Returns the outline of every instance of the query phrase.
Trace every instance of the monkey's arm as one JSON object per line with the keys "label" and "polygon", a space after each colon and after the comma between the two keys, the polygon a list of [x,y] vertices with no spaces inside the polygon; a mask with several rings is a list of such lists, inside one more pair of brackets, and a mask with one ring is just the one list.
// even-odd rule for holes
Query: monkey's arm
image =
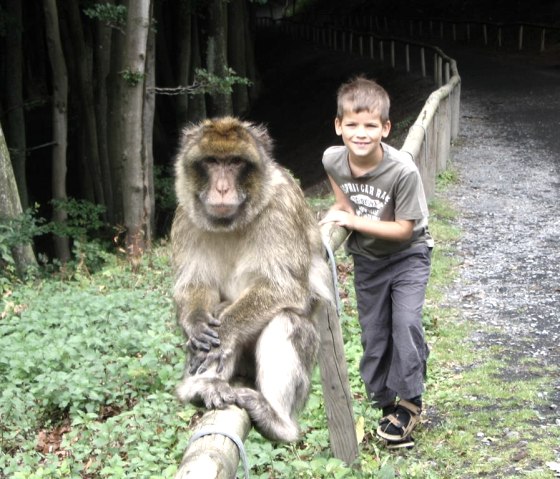
{"label": "monkey's arm", "polygon": [[223,310],[219,317],[220,325],[219,329],[220,345],[209,351],[197,372],[202,373],[213,364],[217,364],[217,372],[229,376],[233,369],[238,354],[243,350],[243,346],[254,342],[271,319],[283,310],[287,310],[301,314],[307,313],[306,308],[306,299],[309,293],[295,282],[281,290],[273,285],[269,280],[262,279],[251,286],[235,301]]}
{"label": "monkey's arm", "polygon": [[211,288],[201,285],[190,285],[185,288],[184,292],[175,295],[175,300],[178,307],[178,320],[188,340],[187,346],[192,350],[208,351],[213,347],[219,346],[220,340],[216,328],[220,326],[220,321],[211,313],[219,303],[219,293]]}

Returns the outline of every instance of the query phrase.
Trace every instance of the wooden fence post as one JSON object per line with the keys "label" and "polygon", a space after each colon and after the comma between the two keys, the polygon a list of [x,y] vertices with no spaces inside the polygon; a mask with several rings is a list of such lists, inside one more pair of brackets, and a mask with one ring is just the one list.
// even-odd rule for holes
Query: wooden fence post
{"label": "wooden fence post", "polygon": [[[353,411],[353,399],[349,384],[348,373],[341,327],[338,314],[334,305],[323,302],[316,312],[319,326],[321,342],[319,353],[319,363],[325,408],[328,420],[330,444],[333,455],[351,465],[357,458],[359,454]],[[323,237],[333,252],[342,244],[348,235],[348,231],[333,224],[327,224],[322,229]]]}

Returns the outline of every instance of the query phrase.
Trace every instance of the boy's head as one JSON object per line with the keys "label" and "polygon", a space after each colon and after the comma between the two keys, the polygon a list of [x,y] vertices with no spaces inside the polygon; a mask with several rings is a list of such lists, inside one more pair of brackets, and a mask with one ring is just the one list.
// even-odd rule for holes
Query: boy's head
{"label": "boy's head", "polygon": [[378,113],[382,122],[386,123],[389,119],[390,101],[389,96],[385,89],[377,83],[362,76],[359,76],[341,85],[338,90],[337,95],[337,113],[336,118],[340,121],[343,117],[345,112],[352,113],[359,113],[363,111],[367,111],[371,113]]}

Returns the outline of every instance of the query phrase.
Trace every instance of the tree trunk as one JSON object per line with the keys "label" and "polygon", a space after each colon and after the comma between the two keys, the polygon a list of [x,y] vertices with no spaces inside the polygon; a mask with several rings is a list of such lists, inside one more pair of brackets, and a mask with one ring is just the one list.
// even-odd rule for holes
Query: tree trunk
{"label": "tree trunk", "polygon": [[146,194],[144,180],[143,150],[144,146],[143,133],[143,119],[148,33],[150,26],[150,0],[129,0],[127,7],[127,17],[123,76],[120,81],[123,86],[122,107],[121,113],[122,117],[123,146],[121,155],[122,169],[122,184],[124,223],[126,234],[125,242],[128,254],[133,263],[141,256],[150,240],[147,236],[150,219],[144,207]]}
{"label": "tree trunk", "polygon": [[[247,77],[246,56],[247,49],[245,45],[246,38],[247,22],[246,0],[231,0],[228,7],[228,18],[229,22],[228,29],[228,49],[229,47],[228,56],[230,65],[239,77]],[[248,86],[241,84],[233,85],[232,100],[233,111],[237,115],[242,115],[248,111],[249,107],[249,103]]]}
{"label": "tree trunk", "polygon": [[[177,47],[178,53],[178,84],[182,86],[189,86],[192,82],[192,52],[193,46],[191,41],[193,16],[191,12],[186,5],[179,8],[180,23],[178,21],[178,43]],[[189,95],[185,94],[177,96],[177,118],[180,126],[186,123],[188,118],[188,111],[190,100]]]}
{"label": "tree trunk", "polygon": [[80,100],[79,107],[81,114],[81,128],[84,133],[83,158],[90,167],[91,175],[90,179],[94,192],[94,202],[102,205],[106,205],[105,190],[111,186],[105,182],[109,179],[108,171],[103,173],[98,152],[98,143],[96,113],[94,103],[92,72],[89,59],[90,53],[86,47],[78,2],[65,2],[65,7],[67,11],[68,29],[70,34],[73,53],[75,61],[78,91],[76,93]]}
{"label": "tree trunk", "polygon": [[[61,43],[56,0],[44,0],[44,7],[46,32],[49,56],[52,68],[53,100],[53,137],[55,142],[52,155],[52,197],[56,200],[67,200],[66,187],[66,181],[67,163],[66,159],[67,141],[67,113],[68,79],[65,61]],[[69,238],[54,235],[55,256],[64,264],[70,257]],[[53,220],[57,223],[64,223],[68,216],[64,209],[55,205],[53,212]]]}
{"label": "tree trunk", "polygon": [[[207,70],[211,73],[221,77],[227,76],[228,65],[227,60],[227,12],[224,0],[209,0],[208,5],[208,33],[206,55],[206,60]],[[233,113],[231,94],[215,93],[210,96],[212,105],[211,112],[212,115],[227,115]]]}
{"label": "tree trunk", "polygon": [[11,159],[23,210],[28,208],[28,197],[26,173],[26,135],[23,100],[23,77],[22,12],[22,3],[18,0],[7,0],[6,4],[7,12],[14,23],[6,31],[5,57],[6,67],[6,85],[5,96],[6,100],[7,124],[6,130],[11,152]]}
{"label": "tree trunk", "polygon": [[[146,237],[147,247],[150,247],[150,243],[154,234],[155,226],[155,200],[154,179],[153,134],[155,110],[155,65],[156,37],[152,28],[150,28],[148,34],[144,93],[143,128],[143,142],[142,155],[144,186],[144,212],[147,219],[146,224]],[[154,17],[150,12],[150,18]]]}
{"label": "tree trunk", "polygon": [[113,194],[113,206],[114,222],[121,225],[124,222],[122,184],[122,167],[121,156],[124,126],[122,122],[121,113],[123,107],[122,102],[123,91],[125,84],[120,74],[124,68],[124,48],[125,38],[124,33],[117,29],[113,29],[111,39],[110,67],[109,76],[107,77],[108,109],[106,121],[106,131],[108,143],[108,152],[111,171],[111,182]]}
{"label": "tree trunk", "polygon": [[[94,91],[96,118],[97,125],[96,127],[98,143],[98,151],[102,174],[104,191],[107,220],[113,225],[116,221],[114,202],[113,181],[111,177],[112,172],[109,159],[107,131],[108,105],[108,96],[107,85],[110,69],[110,63],[111,59],[110,54],[112,46],[112,29],[101,21],[95,21],[93,34],[94,38],[93,43],[94,47],[93,56],[93,73],[95,77],[94,86]],[[106,4],[114,4],[114,0],[109,1],[105,0]]]}
{"label": "tree trunk", "polygon": [[247,13],[246,17],[247,27],[245,30],[246,37],[245,42],[246,73],[247,77],[252,82],[252,86],[248,88],[250,101],[253,101],[257,99],[260,93],[260,81],[258,77],[257,72],[255,53],[255,35],[254,33],[256,28],[255,21],[256,23],[255,8],[253,4],[249,5],[245,5]]}
{"label": "tree trunk", "polygon": [[[12,166],[8,149],[2,128],[0,123],[0,219],[8,219],[15,218],[22,214],[22,207]],[[12,255],[18,275],[22,276],[29,268],[38,266],[36,260],[31,244],[21,244],[12,248]]]}
{"label": "tree trunk", "polygon": [[[191,48],[192,54],[192,65],[188,79],[189,79],[188,85],[193,84],[196,69],[202,67],[202,48],[200,42],[200,28],[197,17],[193,15],[192,20]],[[207,110],[206,106],[205,95],[198,94],[189,98],[188,110],[187,113],[188,121],[195,122],[199,121],[207,117]]]}

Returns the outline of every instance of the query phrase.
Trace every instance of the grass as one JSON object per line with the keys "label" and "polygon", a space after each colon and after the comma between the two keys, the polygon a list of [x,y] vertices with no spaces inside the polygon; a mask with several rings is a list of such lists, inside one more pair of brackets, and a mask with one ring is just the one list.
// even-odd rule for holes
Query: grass
{"label": "grass", "polygon": [[[172,393],[183,368],[182,338],[174,322],[167,246],[163,244],[146,257],[136,273],[115,257],[99,272],[66,280],[47,278],[26,284],[13,284],[5,290],[0,302],[0,477],[19,479],[58,478],[172,478],[191,433],[190,424],[195,408],[179,406]],[[494,331],[461,318],[460,310],[446,300],[446,287],[455,279],[459,264],[453,248],[461,233],[454,225],[456,213],[445,201],[431,202],[431,231],[437,242],[423,319],[431,349],[426,396],[427,414],[416,435],[416,447],[410,451],[388,452],[373,434],[380,414],[369,407],[358,371],[361,350],[351,266],[343,251],[337,251],[343,312],[341,318],[360,447],[359,468],[351,467],[332,457],[318,371],[314,375],[312,394],[300,421],[305,434],[297,444],[274,445],[252,430],[246,445],[252,478],[415,478],[432,479],[477,478],[555,478],[560,431],[548,406],[559,371],[556,364],[544,368],[529,357],[517,364],[525,373],[511,376],[508,366],[512,359],[506,345],[489,347],[475,344],[472,333],[489,334]],[[315,208],[327,209],[330,198],[315,198]],[[440,182],[456,181],[450,172]]]}

